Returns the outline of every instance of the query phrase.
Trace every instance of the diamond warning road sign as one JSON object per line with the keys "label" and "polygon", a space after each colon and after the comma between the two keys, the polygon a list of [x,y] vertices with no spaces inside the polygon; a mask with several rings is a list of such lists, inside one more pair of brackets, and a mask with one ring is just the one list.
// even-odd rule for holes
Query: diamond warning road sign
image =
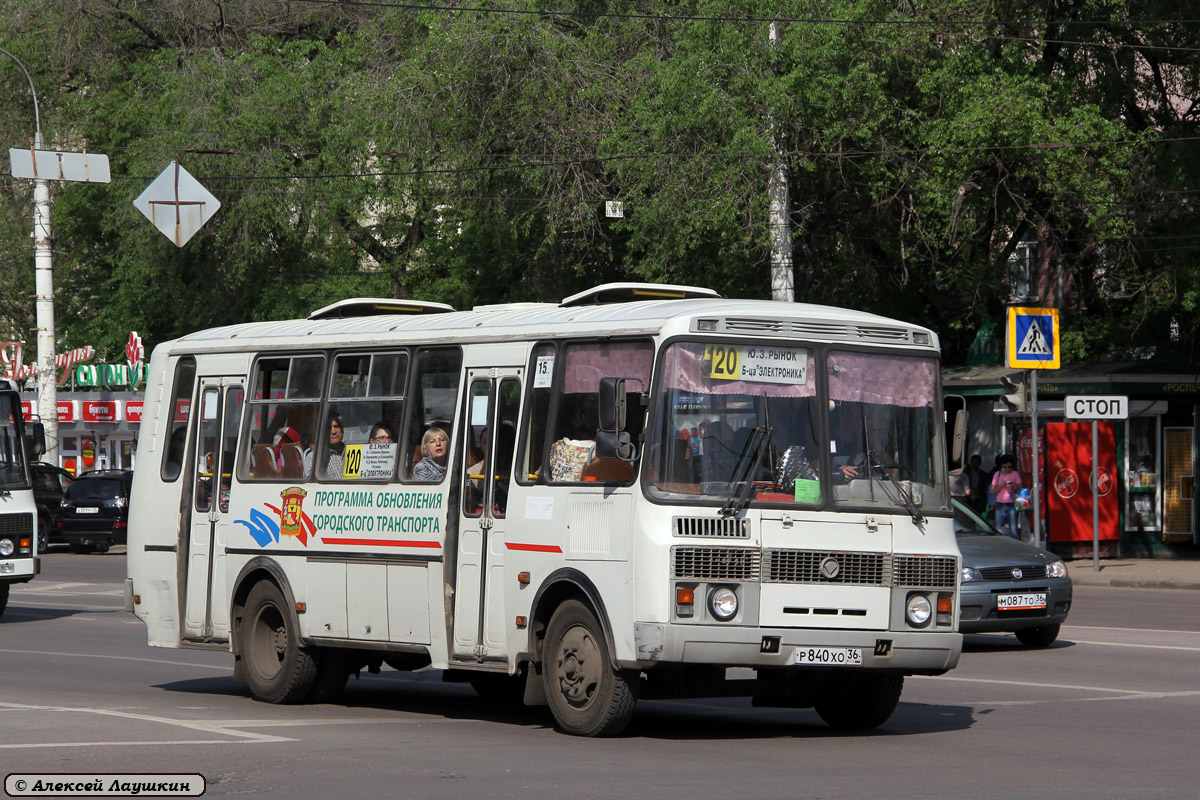
{"label": "diamond warning road sign", "polygon": [[1057,369],[1060,364],[1060,341],[1057,309],[1010,307],[1009,311],[1007,331],[1007,366],[1011,368],[1038,368]]}
{"label": "diamond warning road sign", "polygon": [[192,176],[176,162],[172,161],[134,202],[135,207],[145,215],[158,229],[181,248],[220,208],[220,202]]}

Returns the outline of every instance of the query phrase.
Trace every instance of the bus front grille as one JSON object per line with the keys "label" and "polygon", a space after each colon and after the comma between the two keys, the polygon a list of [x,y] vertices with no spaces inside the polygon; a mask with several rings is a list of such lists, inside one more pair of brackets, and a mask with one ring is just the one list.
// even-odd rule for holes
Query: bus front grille
{"label": "bus front grille", "polygon": [[15,536],[31,536],[34,530],[33,521],[33,514],[29,513],[17,513],[0,515],[0,535]]}
{"label": "bus front grille", "polygon": [[835,584],[888,585],[887,567],[888,555],[881,553],[814,551],[778,549],[764,551],[765,582],[782,583],[830,583]]}
{"label": "bus front grille", "polygon": [[750,525],[747,519],[720,518],[710,517],[676,517],[674,535],[679,536],[735,539],[750,539]]}
{"label": "bus front grille", "polygon": [[893,585],[897,586],[953,589],[956,581],[956,561],[953,557],[933,556],[895,555],[894,558]]}
{"label": "bus front grille", "polygon": [[677,579],[713,581],[754,581],[759,579],[760,553],[756,548],[700,547],[674,546],[672,550],[673,560],[673,577]]}

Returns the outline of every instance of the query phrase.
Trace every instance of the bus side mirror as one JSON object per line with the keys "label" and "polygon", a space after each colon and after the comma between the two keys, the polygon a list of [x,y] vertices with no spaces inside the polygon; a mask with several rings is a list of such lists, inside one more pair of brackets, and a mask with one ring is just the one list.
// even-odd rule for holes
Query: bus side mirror
{"label": "bus side mirror", "polygon": [[26,430],[26,446],[29,453],[33,458],[38,458],[46,452],[45,433],[43,422],[38,422],[30,423]]}
{"label": "bus side mirror", "polygon": [[601,379],[599,387],[599,427],[601,431],[615,433],[623,431],[626,425],[626,418],[627,398],[624,378],[608,377]]}
{"label": "bus side mirror", "polygon": [[630,434],[624,431],[615,432],[607,431],[598,431],[596,439],[596,459],[619,459],[625,461],[634,461],[635,449]]}

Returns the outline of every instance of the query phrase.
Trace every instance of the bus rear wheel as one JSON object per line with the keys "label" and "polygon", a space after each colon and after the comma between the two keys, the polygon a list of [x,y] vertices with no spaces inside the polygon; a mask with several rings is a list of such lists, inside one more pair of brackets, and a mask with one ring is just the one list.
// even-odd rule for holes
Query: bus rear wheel
{"label": "bus rear wheel", "polygon": [[829,676],[824,689],[819,691],[814,700],[814,708],[822,719],[833,728],[845,730],[871,730],[888,720],[898,705],[903,686],[903,675],[868,673],[836,673]]}
{"label": "bus rear wheel", "polygon": [[555,611],[546,630],[543,670],[547,700],[553,715],[561,730],[570,734],[593,737],[612,736],[620,733],[631,720],[637,697],[637,672],[613,669],[607,641],[595,616],[586,606],[576,600],[567,600]]}
{"label": "bus rear wheel", "polygon": [[291,704],[303,701],[311,691],[317,676],[317,663],[312,653],[301,645],[282,593],[275,585],[267,581],[260,581],[251,591],[247,599],[243,621],[238,631],[240,652],[243,662],[245,679],[255,699],[276,704]]}

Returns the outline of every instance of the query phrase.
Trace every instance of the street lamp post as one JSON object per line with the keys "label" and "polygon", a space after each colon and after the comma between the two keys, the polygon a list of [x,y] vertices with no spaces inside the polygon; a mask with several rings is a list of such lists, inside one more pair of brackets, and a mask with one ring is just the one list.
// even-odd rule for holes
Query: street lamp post
{"label": "street lamp post", "polygon": [[[50,218],[50,196],[49,181],[41,177],[34,179],[34,229],[36,314],[39,414],[45,430],[46,446],[45,460],[57,466],[59,448],[57,404],[57,381],[52,252]],[[0,52],[12,59],[21,69],[28,81],[33,99],[35,119],[35,134],[33,148],[35,152],[44,150],[36,92],[31,76],[22,61],[1,46]]]}

